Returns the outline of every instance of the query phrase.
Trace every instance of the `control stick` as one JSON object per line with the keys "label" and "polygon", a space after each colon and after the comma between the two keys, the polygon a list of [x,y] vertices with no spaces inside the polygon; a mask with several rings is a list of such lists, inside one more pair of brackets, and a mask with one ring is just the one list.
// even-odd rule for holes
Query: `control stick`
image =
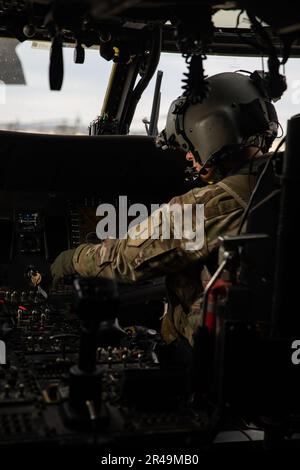
{"label": "control stick", "polygon": [[77,300],[76,307],[76,312],[80,320],[80,344],[78,364],[70,367],[69,388],[69,403],[68,412],[69,418],[72,417],[72,421],[84,420],[88,417],[91,419],[90,413],[91,403],[94,411],[92,415],[99,413],[101,402],[101,395],[103,368],[96,364],[98,330],[102,321],[114,321],[117,315],[118,301],[118,293],[117,284],[114,280],[104,279],[96,279],[98,280],[77,278],[74,282]]}

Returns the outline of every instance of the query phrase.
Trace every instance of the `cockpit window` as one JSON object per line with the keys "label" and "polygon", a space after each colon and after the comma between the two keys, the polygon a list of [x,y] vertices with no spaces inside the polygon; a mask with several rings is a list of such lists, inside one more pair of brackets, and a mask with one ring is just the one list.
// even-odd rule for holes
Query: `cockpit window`
{"label": "cockpit window", "polygon": [[[36,41],[28,41],[21,43],[14,39],[2,39],[0,41],[0,129],[61,134],[88,134],[88,124],[100,114],[112,64],[101,58],[97,49],[91,48],[85,50],[85,64],[75,64],[73,60],[74,48],[64,46],[64,78],[62,91],[50,91],[48,75],[50,44]],[[163,128],[170,103],[182,93],[182,80],[186,67],[185,61],[180,54],[162,53],[158,69],[163,71],[161,91],[161,102],[158,129]],[[275,104],[281,124],[285,131],[287,118],[298,112],[300,100],[300,81],[297,72],[300,59],[292,58],[287,63],[285,72],[288,80],[288,88],[281,100]],[[259,57],[223,56],[210,55],[204,63],[207,76],[221,72],[243,70],[267,69],[266,61]],[[130,131],[131,134],[146,134],[145,121],[150,119],[156,74],[143,95],[137,107]]]}
{"label": "cockpit window", "polygon": [[[0,77],[1,82],[0,89],[0,128],[13,130],[61,134],[88,134],[88,125],[100,112],[103,99],[111,68],[111,62],[107,62],[100,57],[97,49],[85,49],[85,64],[75,64],[73,60],[74,49],[70,47],[63,48],[64,60],[64,79],[61,91],[51,91],[49,85],[49,79],[48,75],[50,47],[49,43],[39,43],[35,41],[27,41],[21,44],[14,40],[7,40],[3,46],[0,38],[0,65],[2,69],[13,70],[9,77],[5,75]],[[10,43],[9,55],[7,49],[7,41]],[[20,60],[17,68],[16,64],[16,58]],[[13,79],[18,74],[18,81]],[[2,51],[6,48],[6,56]],[[23,82],[20,78],[23,72]]]}

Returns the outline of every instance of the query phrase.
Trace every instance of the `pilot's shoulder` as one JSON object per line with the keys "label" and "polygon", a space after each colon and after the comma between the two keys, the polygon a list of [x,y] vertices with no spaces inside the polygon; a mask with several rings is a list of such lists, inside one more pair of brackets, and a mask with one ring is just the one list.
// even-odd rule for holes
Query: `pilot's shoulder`
{"label": "pilot's shoulder", "polygon": [[224,194],[224,189],[220,187],[216,184],[211,184],[201,188],[195,188],[192,190],[194,198],[196,202],[196,203],[205,205],[216,198],[217,198]]}
{"label": "pilot's shoulder", "polygon": [[173,197],[169,203],[170,205],[179,204],[181,205],[186,204],[206,204],[209,200],[213,198],[218,194],[224,193],[224,189],[219,188],[214,184],[203,187],[195,188],[180,196]]}
{"label": "pilot's shoulder", "polygon": [[223,179],[220,183],[211,184],[204,187],[197,187],[182,195],[172,198],[169,203],[170,205],[177,204],[183,205],[184,204],[202,204],[207,207],[211,207],[221,205],[223,211],[240,209],[246,205],[250,196],[249,185],[249,177],[246,175],[235,175]]}
{"label": "pilot's shoulder", "polygon": [[195,201],[198,204],[204,204],[204,209],[205,219],[208,219],[225,215],[226,214],[237,211],[243,211],[247,204],[250,194],[248,180],[242,175],[235,175],[234,179],[226,178],[219,183],[209,185],[203,188],[195,188],[192,190]]}

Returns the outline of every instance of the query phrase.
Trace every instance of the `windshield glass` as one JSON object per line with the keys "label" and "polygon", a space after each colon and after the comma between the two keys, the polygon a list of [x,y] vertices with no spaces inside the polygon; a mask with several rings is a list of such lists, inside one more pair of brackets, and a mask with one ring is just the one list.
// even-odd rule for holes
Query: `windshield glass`
{"label": "windshield glass", "polygon": [[[49,87],[48,72],[50,47],[48,43],[29,41],[21,43],[11,39],[0,39],[0,61],[2,72],[0,72],[0,129],[63,134],[88,134],[88,124],[99,115],[108,81],[112,63],[101,58],[97,49],[85,49],[85,64],[75,64],[73,60],[73,47],[64,47],[64,83],[61,91],[51,91]],[[182,77],[187,68],[184,60],[180,54],[162,53],[158,69],[163,71],[160,113],[158,125],[159,131],[163,128],[170,103],[182,93]],[[300,59],[289,59],[285,71],[287,77],[288,87],[281,100],[275,104],[281,124],[285,131],[287,119],[297,112],[300,101],[300,82],[297,72]],[[205,70],[207,75],[228,71],[266,69],[266,60],[256,57],[220,56],[210,55],[205,62]],[[146,134],[144,121],[150,118],[155,82],[155,75],[139,102],[130,130],[131,134]]]}
{"label": "windshield glass", "polygon": [[[89,124],[100,112],[103,99],[112,64],[102,59],[96,49],[86,49],[85,64],[75,64],[73,60],[74,48],[65,47],[63,51],[64,59],[64,79],[62,91],[50,91],[49,86],[49,80],[48,75],[50,47],[48,43],[40,43],[27,41],[17,45],[15,50],[11,47],[9,61],[5,63],[6,68],[12,68],[12,75],[10,79],[10,85],[6,86],[2,82],[0,124],[0,128],[5,129],[62,134],[87,134]],[[14,79],[16,74],[20,75],[16,69],[15,63],[11,66],[11,59],[16,54],[22,65],[26,85],[14,85]],[[7,81],[1,77],[3,82]]]}

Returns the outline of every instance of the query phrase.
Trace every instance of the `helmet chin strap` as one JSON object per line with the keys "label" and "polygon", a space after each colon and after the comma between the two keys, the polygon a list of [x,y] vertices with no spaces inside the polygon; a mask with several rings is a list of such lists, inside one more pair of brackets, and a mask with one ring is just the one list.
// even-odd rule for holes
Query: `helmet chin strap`
{"label": "helmet chin strap", "polygon": [[203,175],[203,176],[207,174],[208,172],[206,168],[211,162],[212,158],[213,160],[213,155],[208,158],[204,164],[202,162],[199,154],[197,151],[193,151],[195,152],[192,152],[194,156],[196,161],[202,166],[201,170],[199,171],[199,175]]}

